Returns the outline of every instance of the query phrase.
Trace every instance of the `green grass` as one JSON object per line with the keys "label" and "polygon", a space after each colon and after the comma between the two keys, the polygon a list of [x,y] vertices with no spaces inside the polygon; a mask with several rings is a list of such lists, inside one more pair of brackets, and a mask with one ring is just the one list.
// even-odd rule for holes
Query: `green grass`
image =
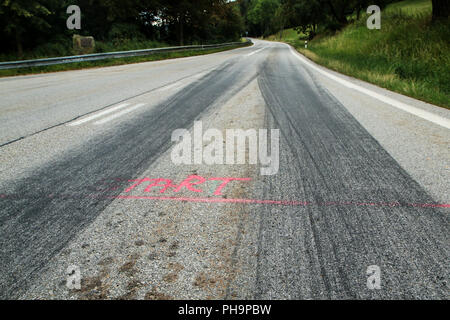
{"label": "green grass", "polygon": [[308,49],[304,49],[304,41],[294,37],[287,37],[282,40],[295,46],[299,52],[316,62],[337,71],[375,84],[388,89],[446,108],[450,108],[450,41],[450,23],[431,24],[431,0],[409,0],[395,3],[387,7],[382,13],[382,23],[381,30],[367,30],[366,25],[366,16],[355,22],[334,35],[319,35],[309,43]]}
{"label": "green grass", "polygon": [[22,75],[65,71],[92,68],[112,66],[135,63],[153,61],[186,57],[209,54],[235,49],[244,46],[241,45],[237,46],[232,46],[223,48],[203,50],[190,50],[175,52],[158,53],[146,56],[111,59],[92,61],[80,62],[65,64],[45,66],[0,70],[0,77],[4,77]]}
{"label": "green grass", "polygon": [[402,1],[394,3],[388,6],[384,11],[386,13],[393,13],[400,10],[404,14],[412,16],[418,14],[426,14],[431,15],[432,11],[432,5],[431,1],[425,0],[405,0],[407,1]]}
{"label": "green grass", "polygon": [[306,35],[300,34],[299,34],[292,28],[288,29],[286,29],[274,35],[268,36],[270,37],[265,38],[266,40],[277,41],[295,41],[299,40],[305,36]]}

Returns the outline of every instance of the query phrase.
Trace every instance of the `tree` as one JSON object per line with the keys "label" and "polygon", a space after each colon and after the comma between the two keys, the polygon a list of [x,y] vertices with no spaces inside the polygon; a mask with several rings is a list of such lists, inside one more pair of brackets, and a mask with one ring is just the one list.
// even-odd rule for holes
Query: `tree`
{"label": "tree", "polygon": [[[11,53],[14,49],[21,58],[25,49],[33,54],[49,56],[61,53],[66,54],[71,48],[71,35],[75,32],[85,35],[94,36],[96,40],[105,41],[117,40],[124,41],[132,39],[156,39],[169,43],[178,42],[179,44],[212,42],[237,40],[243,30],[243,21],[237,2],[225,0],[72,0],[0,0],[0,27],[2,39],[2,53]],[[80,6],[81,12],[81,30],[71,31],[66,28],[67,8],[71,4]]]}
{"label": "tree", "polygon": [[248,13],[248,21],[254,25],[258,27],[258,35],[268,35],[276,30],[275,25],[276,21],[274,18],[278,9],[280,6],[280,0],[253,0],[251,3],[251,7]]}
{"label": "tree", "polygon": [[334,21],[338,23],[340,27],[344,26],[348,23],[347,16],[353,13],[357,7],[359,0],[321,0],[320,2],[325,5],[328,10],[329,15]]}
{"label": "tree", "polygon": [[[288,9],[284,11],[289,13],[289,18],[290,24],[294,25],[297,31],[306,34],[310,38],[314,37],[319,26],[325,29],[332,30],[336,30],[340,29],[349,23],[349,17],[356,12],[356,18],[359,19],[361,12],[365,12],[366,8],[371,4],[371,0],[283,0],[284,4]],[[383,8],[393,0],[378,0],[376,4]]]}
{"label": "tree", "polygon": [[432,17],[433,21],[434,21],[442,19],[448,19],[450,15],[450,2],[447,0],[432,0]]}
{"label": "tree", "polygon": [[0,6],[0,16],[2,20],[7,20],[6,26],[4,28],[4,32],[8,35],[14,37],[18,56],[23,57],[23,36],[27,31],[34,30],[40,30],[50,28],[50,26],[46,20],[46,17],[52,13],[46,6],[46,1],[30,0],[3,0]]}
{"label": "tree", "polygon": [[225,41],[238,39],[241,35],[244,28],[244,23],[243,19],[241,15],[239,6],[235,2],[231,2],[224,5],[216,6],[211,16],[211,20],[206,28],[209,31],[208,36],[211,38],[215,38],[219,41]]}
{"label": "tree", "polygon": [[316,33],[318,25],[325,21],[325,12],[321,3],[320,0],[289,0],[286,5],[289,7],[290,17],[296,27],[295,29],[299,32],[306,34],[310,39],[313,38]]}
{"label": "tree", "polygon": [[[160,0],[161,6],[160,17],[170,33],[174,35],[180,45],[184,45],[187,41],[201,41],[206,40],[211,41],[215,41],[219,38],[225,39],[232,34],[238,35],[242,25],[239,14],[234,8],[236,4],[230,3],[226,0],[198,0],[194,1],[186,0]],[[235,23],[235,27],[231,27],[230,22]],[[229,31],[233,28],[237,30]]]}

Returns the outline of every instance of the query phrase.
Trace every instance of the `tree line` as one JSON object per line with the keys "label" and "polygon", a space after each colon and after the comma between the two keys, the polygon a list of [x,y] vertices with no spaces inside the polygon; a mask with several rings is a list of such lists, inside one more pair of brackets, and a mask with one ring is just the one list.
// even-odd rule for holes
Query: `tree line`
{"label": "tree line", "polygon": [[[257,36],[268,36],[286,28],[294,28],[312,38],[316,33],[319,27],[323,30],[338,30],[348,24],[353,19],[359,19],[361,14],[372,4],[376,4],[382,9],[390,3],[397,2],[400,0],[288,0],[238,0],[240,8],[241,14],[244,18],[246,27],[250,35]],[[443,19],[448,19],[450,10],[450,1],[446,0],[432,0],[434,20]]]}
{"label": "tree line", "polygon": [[[0,0],[0,27],[2,38],[1,53],[15,52],[20,57],[25,49],[30,50],[44,43],[66,43],[73,33],[92,36],[97,40],[107,41],[117,39],[148,39],[171,44],[190,44],[213,43],[237,40],[242,34],[257,37],[270,35],[286,28],[294,28],[312,38],[319,30],[337,30],[348,24],[353,19],[357,18],[375,1],[369,0]],[[81,9],[81,30],[70,31],[66,29],[67,10],[68,5],[78,5]],[[450,0],[433,0],[433,19],[448,19],[450,8]],[[395,0],[376,0],[376,4],[382,8]]]}
{"label": "tree line", "polygon": [[[16,52],[20,57],[24,50],[30,50],[43,43],[66,41],[74,33],[92,36],[97,40],[106,41],[119,38],[134,39],[148,39],[173,44],[211,43],[238,40],[244,28],[243,20],[237,2],[231,2],[227,0],[77,0],[0,0],[0,26],[2,34],[2,52]],[[66,21],[68,17],[66,10],[69,5],[78,5],[81,10],[81,30],[69,31],[66,26]]]}

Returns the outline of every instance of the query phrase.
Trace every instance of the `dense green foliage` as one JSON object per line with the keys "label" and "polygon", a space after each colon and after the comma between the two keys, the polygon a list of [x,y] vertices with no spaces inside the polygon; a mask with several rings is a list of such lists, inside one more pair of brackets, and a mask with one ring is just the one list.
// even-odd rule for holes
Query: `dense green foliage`
{"label": "dense green foliage", "polygon": [[[357,20],[372,2],[367,0],[141,0],[0,0],[0,27],[2,38],[0,60],[43,57],[72,54],[71,36],[75,33],[94,37],[98,45],[99,52],[117,48],[122,50],[180,44],[216,43],[236,40],[244,34],[252,36],[268,36],[281,30],[294,27],[297,31],[311,39],[317,34],[326,31],[336,31]],[[81,30],[67,30],[66,23],[68,16],[66,10],[69,5],[78,5],[81,9]],[[433,4],[433,20],[441,20],[448,16],[449,0],[431,0]],[[377,4],[382,8],[395,0],[378,0]]]}
{"label": "dense green foliage", "polygon": [[345,74],[359,78],[406,95],[445,107],[450,108],[450,24],[448,19],[432,23],[432,9],[431,0],[408,0],[394,3],[384,9],[382,15],[382,30],[368,30],[366,26],[367,15],[362,15],[360,19],[355,21],[337,33],[322,33],[309,42],[308,49],[304,49],[304,40],[291,29],[276,35],[272,39],[282,40],[294,45],[299,51],[314,61]]}
{"label": "dense green foliage", "polygon": [[[187,44],[214,43],[238,40],[243,30],[243,23],[237,3],[224,0],[67,0],[0,0],[0,27],[2,38],[2,58],[7,59],[70,54],[72,42],[71,37],[74,33],[93,36],[99,45],[99,50],[103,51],[110,48],[133,49],[137,47],[144,48],[150,43],[150,47],[168,44]],[[69,5],[78,5],[81,9],[81,30],[67,30],[66,21],[68,17],[66,10]]]}
{"label": "dense green foliage", "polygon": [[[387,5],[397,0],[377,0],[375,3],[371,0],[238,0],[240,8],[246,24],[246,28],[250,35],[258,37],[263,36],[267,36],[281,30],[294,27],[299,32],[311,39],[319,32],[340,30],[360,17],[371,4],[377,4],[382,10]],[[432,0],[433,4],[433,20],[443,20],[448,19],[450,5],[450,1],[446,0]]]}

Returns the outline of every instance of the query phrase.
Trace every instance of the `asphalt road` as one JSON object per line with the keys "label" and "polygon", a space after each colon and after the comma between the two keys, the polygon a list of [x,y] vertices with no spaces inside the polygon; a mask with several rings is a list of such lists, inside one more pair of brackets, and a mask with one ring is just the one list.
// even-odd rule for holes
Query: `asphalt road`
{"label": "asphalt road", "polygon": [[[449,172],[450,112],[326,70],[309,62],[305,64],[287,45],[255,40],[255,46],[204,56],[96,69],[0,79],[0,299],[314,299],[449,299]],[[280,157],[278,174],[261,176],[258,165],[174,165],[171,161],[171,133],[178,128],[192,129],[194,121],[202,121],[204,128],[280,129]],[[220,196],[212,194],[218,185],[213,179],[201,185],[202,192],[169,190],[162,195],[157,187],[147,193],[140,185],[131,190],[130,180],[149,178],[169,179],[179,183],[191,175],[207,178],[220,177],[250,178],[250,181],[229,184]],[[81,290],[66,288],[67,267],[72,265],[81,268]],[[381,289],[370,290],[367,286],[367,267],[379,265]]]}

